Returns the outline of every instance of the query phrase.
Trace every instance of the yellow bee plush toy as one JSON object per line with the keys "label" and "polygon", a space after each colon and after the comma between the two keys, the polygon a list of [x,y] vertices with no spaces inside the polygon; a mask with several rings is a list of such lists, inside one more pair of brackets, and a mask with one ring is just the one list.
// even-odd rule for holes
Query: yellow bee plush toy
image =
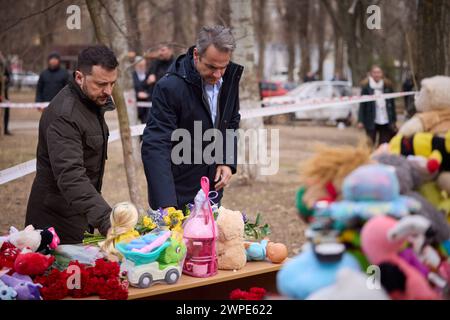
{"label": "yellow bee plush toy", "polygon": [[393,137],[389,144],[389,149],[391,153],[404,155],[405,156],[411,155],[422,156],[428,159],[427,168],[431,174],[438,171],[450,171],[450,130],[445,135],[445,137],[438,136],[428,132],[423,132],[417,133],[410,137],[405,137],[400,134]]}

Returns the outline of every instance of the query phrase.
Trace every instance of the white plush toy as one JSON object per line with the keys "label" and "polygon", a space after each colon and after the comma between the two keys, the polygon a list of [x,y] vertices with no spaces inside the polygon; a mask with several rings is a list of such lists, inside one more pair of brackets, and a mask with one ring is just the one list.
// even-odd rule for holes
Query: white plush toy
{"label": "white plush toy", "polygon": [[375,283],[364,273],[347,268],[340,269],[336,276],[336,282],[332,285],[321,289],[313,293],[307,297],[307,300],[390,300],[389,296],[382,287],[380,283]]}

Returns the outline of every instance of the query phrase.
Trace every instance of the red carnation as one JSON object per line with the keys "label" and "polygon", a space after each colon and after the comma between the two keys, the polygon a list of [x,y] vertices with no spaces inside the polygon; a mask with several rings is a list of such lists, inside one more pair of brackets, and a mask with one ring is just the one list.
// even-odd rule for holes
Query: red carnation
{"label": "red carnation", "polygon": [[98,259],[94,267],[82,264],[77,261],[71,261],[68,266],[77,266],[81,274],[80,283],[81,287],[78,289],[68,289],[68,285],[67,281],[72,274],[73,276],[73,269],[70,273],[66,270],[62,272],[54,268],[47,276],[39,276],[35,278],[35,282],[44,285],[41,289],[41,294],[45,300],[62,299],[68,295],[77,298],[87,297],[93,295],[98,295],[101,299],[124,300],[128,298],[128,282],[119,280],[120,265],[115,262],[109,262],[102,259]]}
{"label": "red carnation", "polygon": [[239,300],[243,299],[243,298],[245,294],[245,292],[239,289],[237,289],[233,290],[230,294],[230,299],[233,300]]}
{"label": "red carnation", "polygon": [[44,286],[40,290],[41,295],[44,300],[57,300],[65,298],[68,294],[67,280],[68,276],[67,272],[62,272],[57,269],[52,269],[50,273],[46,276],[39,276],[35,277],[34,282],[39,283]]}
{"label": "red carnation", "polygon": [[262,300],[266,294],[266,290],[263,288],[255,287],[251,287],[253,288],[250,288],[249,292],[238,289],[233,290],[230,294],[230,299],[233,300]]}

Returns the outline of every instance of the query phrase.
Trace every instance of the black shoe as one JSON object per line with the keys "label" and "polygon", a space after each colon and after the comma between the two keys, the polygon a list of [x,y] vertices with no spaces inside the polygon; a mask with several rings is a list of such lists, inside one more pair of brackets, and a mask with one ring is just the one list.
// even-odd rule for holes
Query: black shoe
{"label": "black shoe", "polygon": [[12,133],[10,131],[6,131],[5,134],[5,135],[12,136]]}

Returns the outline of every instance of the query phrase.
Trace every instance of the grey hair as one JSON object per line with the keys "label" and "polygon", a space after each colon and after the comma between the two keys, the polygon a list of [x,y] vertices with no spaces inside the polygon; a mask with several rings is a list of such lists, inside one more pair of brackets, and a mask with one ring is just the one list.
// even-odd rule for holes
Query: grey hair
{"label": "grey hair", "polygon": [[214,26],[203,26],[198,34],[196,43],[196,47],[200,56],[202,56],[210,45],[214,45],[219,51],[228,52],[232,52],[236,47],[236,43],[234,38],[231,32],[230,28],[219,25]]}

